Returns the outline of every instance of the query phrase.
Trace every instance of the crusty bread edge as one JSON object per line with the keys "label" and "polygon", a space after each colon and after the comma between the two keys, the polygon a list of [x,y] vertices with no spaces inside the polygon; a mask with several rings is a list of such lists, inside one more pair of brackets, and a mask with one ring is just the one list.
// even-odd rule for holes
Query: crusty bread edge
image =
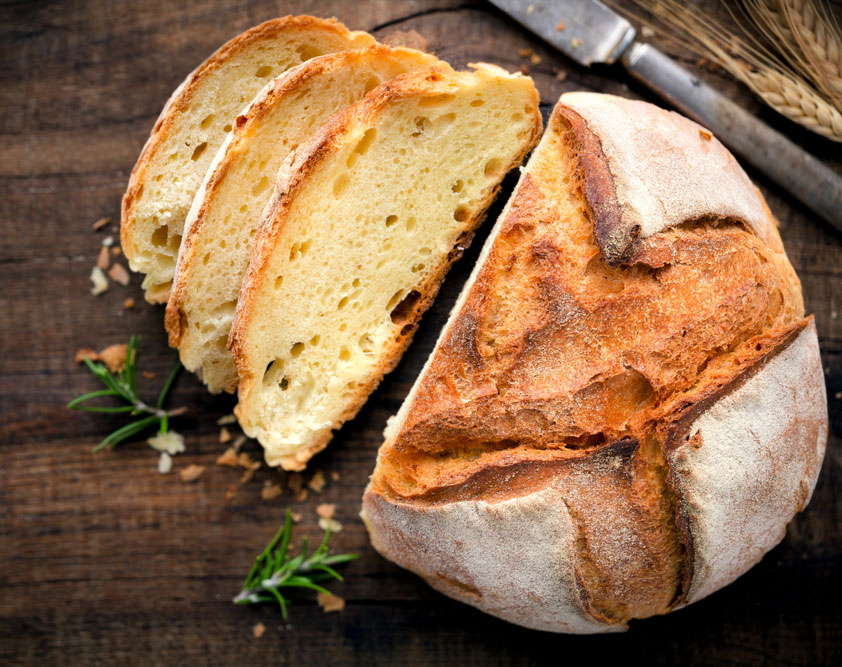
{"label": "crusty bread edge", "polygon": [[[251,28],[228,41],[188,75],[169,97],[157,119],[136,163],[131,171],[127,189],[121,201],[121,243],[124,249],[131,248],[130,239],[135,230],[136,220],[133,207],[135,199],[143,184],[148,167],[178,115],[190,101],[195,90],[207,73],[218,68],[234,53],[254,42],[270,38],[292,28],[318,27],[354,39],[367,34],[361,31],[350,31],[335,18],[323,19],[305,15],[298,16],[289,15],[269,20]],[[162,295],[156,302],[162,303],[167,300]]]}
{"label": "crusty bread edge", "polygon": [[[326,157],[346,140],[355,127],[371,121],[388,103],[423,92],[430,92],[444,75],[454,72],[444,62],[425,70],[401,75],[372,90],[366,98],[338,113],[310,139],[298,147],[287,164],[280,171],[277,185],[255,242],[248,270],[243,282],[228,344],[240,376],[240,391],[245,391],[253,380],[247,364],[244,339],[246,324],[254,307],[255,295],[262,278],[263,270],[270,259],[276,238],[284,225],[289,209],[289,203],[311,174]],[[326,447],[332,436],[331,431],[355,415],[386,374],[393,370],[411,341],[421,316],[433,301],[450,266],[459,258],[483,220],[488,207],[497,195],[503,176],[520,163],[541,136],[542,126],[538,92],[533,87],[534,115],[533,132],[515,158],[507,165],[498,182],[475,207],[472,217],[465,222],[463,236],[456,241],[456,246],[430,275],[426,283],[417,287],[421,295],[412,310],[402,331],[381,354],[381,362],[373,368],[368,377],[360,381],[344,412],[316,441],[303,446],[293,457],[284,457],[278,462],[285,470],[302,470],[311,456]],[[239,404],[234,411],[241,415]]]}

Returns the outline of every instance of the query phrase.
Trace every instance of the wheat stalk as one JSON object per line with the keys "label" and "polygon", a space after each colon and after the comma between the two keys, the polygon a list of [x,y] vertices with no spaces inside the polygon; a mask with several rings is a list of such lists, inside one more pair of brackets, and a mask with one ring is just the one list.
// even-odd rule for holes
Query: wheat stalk
{"label": "wheat stalk", "polygon": [[[637,4],[643,7],[672,29],[671,42],[681,40],[681,45],[711,59],[745,84],[771,107],[793,121],[833,141],[842,142],[842,113],[816,90],[806,83],[798,73],[789,68],[766,46],[747,32],[742,38],[701,12],[676,0],[637,0]],[[774,31],[767,30],[781,39],[792,40],[795,29],[784,23],[778,23]],[[772,0],[756,0],[765,6],[771,4]],[[806,66],[806,59],[801,62]],[[797,0],[781,0],[788,2]]]}
{"label": "wheat stalk", "polygon": [[780,0],[781,12],[792,27],[792,31],[797,42],[812,64],[812,80],[827,93],[838,109],[842,111],[842,34],[832,16],[820,10],[812,0]]}
{"label": "wheat stalk", "polygon": [[771,69],[765,70],[761,68],[755,71],[745,70],[742,75],[734,74],[742,80],[771,107],[783,115],[817,133],[837,142],[842,142],[842,113],[800,80]]}

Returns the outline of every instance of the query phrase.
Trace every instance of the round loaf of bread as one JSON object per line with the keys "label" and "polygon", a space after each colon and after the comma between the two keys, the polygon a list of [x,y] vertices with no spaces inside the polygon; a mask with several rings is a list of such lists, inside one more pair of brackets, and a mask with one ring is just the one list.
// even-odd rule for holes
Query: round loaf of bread
{"label": "round loaf of bread", "polygon": [[631,619],[666,613],[703,598],[747,571],[784,536],[787,524],[809,501],[820,469],[827,436],[826,395],[813,317],[805,318],[800,283],[784,252],[775,221],[760,194],[728,151],[702,127],[678,115],[641,102],[588,93],[564,94],[508,205],[497,222],[435,348],[398,415],[390,423],[362,508],[374,547],[386,557],[415,572],[442,592],[516,624],[552,632],[589,633],[623,630]]}

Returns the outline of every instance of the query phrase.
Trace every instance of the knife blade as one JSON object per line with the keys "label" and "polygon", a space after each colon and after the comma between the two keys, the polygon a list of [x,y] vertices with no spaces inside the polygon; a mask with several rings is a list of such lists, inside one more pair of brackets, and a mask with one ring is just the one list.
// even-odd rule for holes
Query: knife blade
{"label": "knife blade", "polygon": [[820,161],[650,45],[635,41],[636,31],[628,21],[597,0],[488,0],[494,5],[548,43],[581,65],[588,66],[598,63],[611,64],[618,61],[635,77],[683,113],[708,128],[725,144],[746,161],[816,213],[842,233],[842,178]]}

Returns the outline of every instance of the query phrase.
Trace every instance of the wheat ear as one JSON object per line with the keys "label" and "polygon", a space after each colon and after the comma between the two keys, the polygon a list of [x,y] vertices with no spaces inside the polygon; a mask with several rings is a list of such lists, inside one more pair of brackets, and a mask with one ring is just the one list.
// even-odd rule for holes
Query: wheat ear
{"label": "wheat ear", "polygon": [[786,18],[799,45],[813,66],[818,85],[823,88],[839,110],[842,110],[842,35],[837,24],[826,14],[820,11],[812,0],[780,0],[781,12]]}
{"label": "wheat ear", "polygon": [[[793,71],[786,68],[777,57],[762,44],[746,35],[753,42],[747,42],[708,16],[675,0],[637,0],[637,4],[646,9],[683,37],[683,45],[711,59],[745,84],[775,110],[795,122],[833,141],[842,142],[842,113],[818,92],[808,85]],[[741,57],[737,58],[731,53],[739,53]],[[672,34],[673,42],[678,35]]]}

